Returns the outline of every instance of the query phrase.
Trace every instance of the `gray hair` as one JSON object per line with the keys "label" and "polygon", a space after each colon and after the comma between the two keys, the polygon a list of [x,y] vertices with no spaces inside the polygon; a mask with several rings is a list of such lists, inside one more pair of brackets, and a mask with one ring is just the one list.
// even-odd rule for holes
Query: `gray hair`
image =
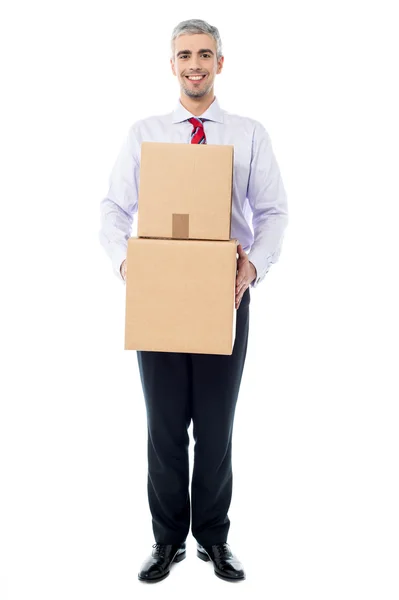
{"label": "gray hair", "polygon": [[190,19],[179,23],[174,29],[172,33],[171,46],[171,58],[174,59],[174,40],[179,36],[183,34],[207,34],[214,38],[216,43],[217,57],[218,60],[222,55],[222,44],[220,35],[218,29],[203,20],[197,19]]}

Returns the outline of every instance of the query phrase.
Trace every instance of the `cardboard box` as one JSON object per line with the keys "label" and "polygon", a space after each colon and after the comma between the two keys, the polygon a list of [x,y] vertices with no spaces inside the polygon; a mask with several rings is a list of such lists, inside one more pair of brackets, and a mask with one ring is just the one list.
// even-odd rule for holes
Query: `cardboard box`
{"label": "cardboard box", "polygon": [[141,142],[141,153],[137,226],[137,237],[210,240],[229,240],[231,228],[233,161],[234,145],[218,145],[152,142]]}
{"label": "cardboard box", "polygon": [[148,239],[133,237],[128,240],[127,261],[125,339],[125,349],[156,351],[202,353],[232,355],[235,338],[236,315],[235,300],[235,287],[237,263],[237,240],[221,241]]}

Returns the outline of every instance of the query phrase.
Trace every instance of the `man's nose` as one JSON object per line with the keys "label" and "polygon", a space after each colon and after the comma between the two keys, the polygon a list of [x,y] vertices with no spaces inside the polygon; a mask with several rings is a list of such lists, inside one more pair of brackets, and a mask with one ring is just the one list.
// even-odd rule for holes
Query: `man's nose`
{"label": "man's nose", "polygon": [[189,71],[193,72],[201,70],[201,67],[197,58],[192,58],[189,67]]}

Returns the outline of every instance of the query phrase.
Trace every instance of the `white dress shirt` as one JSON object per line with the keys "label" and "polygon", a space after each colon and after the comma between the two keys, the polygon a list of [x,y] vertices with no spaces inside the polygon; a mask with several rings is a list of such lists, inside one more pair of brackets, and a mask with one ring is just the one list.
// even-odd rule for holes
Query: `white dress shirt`
{"label": "white dress shirt", "polygon": [[[285,229],[288,222],[287,198],[277,162],[273,152],[269,135],[261,123],[253,119],[232,114],[222,109],[216,99],[199,118],[205,119],[204,128],[207,144],[234,145],[233,186],[231,229],[231,238],[237,238],[258,272],[256,279],[250,284],[255,288],[265,276],[271,265],[277,261],[280,254]],[[153,116],[136,121],[129,129],[111,172],[107,196],[100,202],[101,224],[99,235],[101,244],[112,261],[113,269],[118,278],[123,280],[120,270],[121,264],[126,257],[128,240],[130,236],[134,217],[138,210],[138,198],[140,167],[141,141],[178,143],[190,143],[192,126],[187,120],[194,116],[181,104],[180,98],[174,111],[161,116]]]}

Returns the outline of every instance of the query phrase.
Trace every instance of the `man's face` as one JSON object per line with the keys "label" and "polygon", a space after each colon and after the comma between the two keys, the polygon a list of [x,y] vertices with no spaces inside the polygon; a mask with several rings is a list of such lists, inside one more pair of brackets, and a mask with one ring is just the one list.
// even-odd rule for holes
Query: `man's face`
{"label": "man's face", "polygon": [[[171,62],[173,74],[177,76],[180,86],[182,92],[192,98],[199,98],[205,96],[213,87],[215,76],[221,72],[223,64],[224,57],[221,57],[218,62],[216,55],[216,42],[212,37],[206,34],[182,35],[175,39],[174,58]],[[193,80],[187,77],[191,75],[202,75],[201,79]]]}

